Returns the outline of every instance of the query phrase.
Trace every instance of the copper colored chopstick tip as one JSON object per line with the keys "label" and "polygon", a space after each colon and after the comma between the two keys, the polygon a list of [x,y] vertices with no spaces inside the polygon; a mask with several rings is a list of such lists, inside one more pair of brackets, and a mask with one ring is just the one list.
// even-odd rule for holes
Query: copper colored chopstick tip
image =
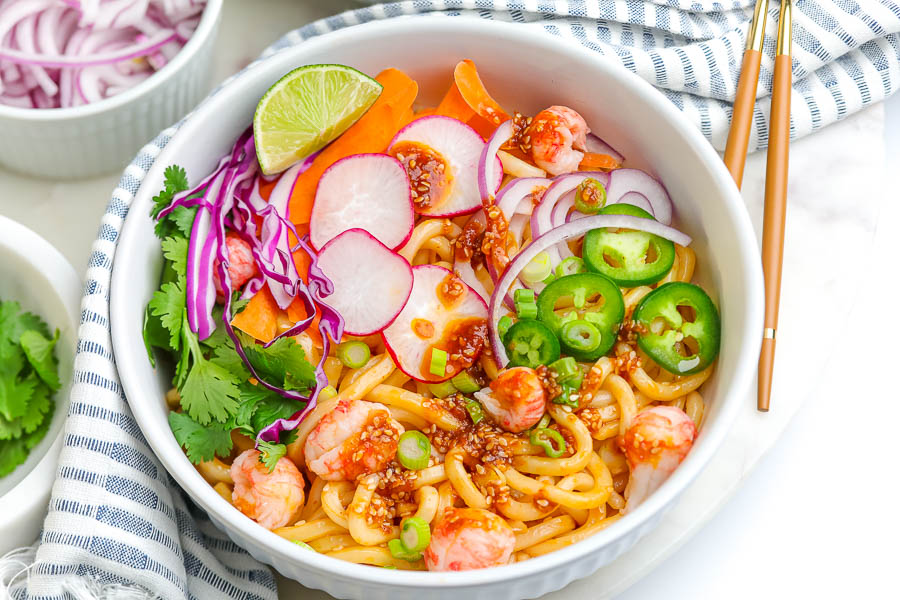
{"label": "copper colored chopstick tip", "polygon": [[724,161],[738,188],[741,186],[754,109],[766,23],[768,0],[757,0],[747,39],[746,47],[743,57],[735,99],[731,124],[725,150]]}
{"label": "copper colored chopstick tip", "polygon": [[775,351],[775,336],[777,325],[782,271],[787,195],[789,142],[790,138],[791,50],[791,0],[781,0],[777,48],[774,68],[766,175],[762,257],[765,285],[765,307],[764,330],[758,373],[758,411],[769,411]]}

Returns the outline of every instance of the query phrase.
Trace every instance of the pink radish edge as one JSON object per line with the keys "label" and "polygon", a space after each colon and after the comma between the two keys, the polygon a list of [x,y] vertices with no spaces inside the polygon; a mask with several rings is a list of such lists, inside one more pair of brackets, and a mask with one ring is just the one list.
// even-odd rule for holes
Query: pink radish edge
{"label": "pink radish edge", "polygon": [[[414,120],[402,128],[394,137],[388,146],[388,152],[398,141],[409,141],[422,143],[441,155],[449,163],[457,168],[457,179],[451,192],[451,196],[458,191],[454,188],[459,182],[460,175],[470,170],[474,192],[471,199],[463,207],[450,210],[443,210],[439,206],[435,212],[419,212],[421,216],[434,218],[459,216],[474,213],[483,206],[481,195],[478,189],[478,166],[482,151],[486,143],[479,133],[467,124],[451,117],[440,115],[428,115]],[[466,131],[462,135],[470,138],[473,149],[478,148],[469,161],[458,160],[458,155],[448,152],[446,148],[439,148],[434,145],[422,140],[419,136],[410,136],[410,132],[427,126],[432,123],[439,123],[439,126],[451,124],[461,132]],[[499,158],[495,157],[497,175],[493,191],[495,194],[499,190],[503,175],[502,163]],[[452,196],[448,203],[453,201]]]}

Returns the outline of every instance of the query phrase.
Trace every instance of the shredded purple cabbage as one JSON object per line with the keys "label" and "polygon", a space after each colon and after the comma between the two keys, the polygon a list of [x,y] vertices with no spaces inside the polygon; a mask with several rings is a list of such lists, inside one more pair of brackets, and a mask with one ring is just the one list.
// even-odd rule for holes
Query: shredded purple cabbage
{"label": "shredded purple cabbage", "polygon": [[[281,177],[287,178],[277,197],[266,203],[258,193],[259,180],[263,177],[258,168],[252,128],[248,128],[237,141],[230,156],[223,158],[214,171],[193,189],[176,196],[168,207],[159,213],[158,219],[165,218],[178,206],[199,208],[189,244],[186,294],[189,325],[202,341],[210,336],[217,325],[212,315],[215,299],[213,276],[217,276],[221,290],[231,290],[226,233],[231,230],[249,244],[260,273],[245,285],[241,298],[249,298],[268,284],[282,310],[300,297],[308,316],[274,338],[265,347],[286,336],[293,337],[308,329],[317,313],[322,313],[318,329],[324,344],[322,357],[315,369],[316,384],[309,396],[274,385],[260,377],[251,363],[231,323],[232,294],[224,294],[223,324],[245,366],[260,385],[286,398],[305,403],[304,408],[288,419],[279,419],[259,431],[257,441],[278,442],[282,432],[293,430],[315,408],[318,395],[328,384],[323,365],[332,344],[342,338],[344,324],[342,316],[323,300],[333,292],[333,284],[316,265],[316,254],[305,237],[301,237],[288,217],[288,201],[297,177],[311,165],[315,154]],[[308,286],[299,275],[292,254],[301,249],[311,258]],[[291,249],[288,244],[291,234],[297,242]],[[262,227],[257,232],[257,219],[261,219]]]}

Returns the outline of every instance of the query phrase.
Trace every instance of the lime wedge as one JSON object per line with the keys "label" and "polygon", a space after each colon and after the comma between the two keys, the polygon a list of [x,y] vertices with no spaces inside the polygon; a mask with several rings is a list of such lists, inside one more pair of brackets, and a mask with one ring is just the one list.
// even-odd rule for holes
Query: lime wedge
{"label": "lime wedge", "polygon": [[324,146],[344,132],[370,108],[382,91],[382,87],[377,81],[350,67],[333,64],[302,66],[285,75],[268,90],[258,104],[254,118],[254,132],[257,155],[263,173],[269,175],[281,172]]}

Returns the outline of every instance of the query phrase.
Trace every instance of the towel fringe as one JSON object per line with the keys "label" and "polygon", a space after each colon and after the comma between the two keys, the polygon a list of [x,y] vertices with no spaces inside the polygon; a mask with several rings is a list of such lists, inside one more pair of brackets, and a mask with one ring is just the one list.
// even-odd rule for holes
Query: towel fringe
{"label": "towel fringe", "polygon": [[[61,582],[60,591],[66,597],[75,600],[160,600],[159,596],[138,585],[107,584],[90,577],[69,576]],[[12,598],[10,591],[15,583],[20,583],[23,578],[27,580],[35,563],[38,543],[31,546],[15,549],[0,557],[0,600],[6,600]]]}

